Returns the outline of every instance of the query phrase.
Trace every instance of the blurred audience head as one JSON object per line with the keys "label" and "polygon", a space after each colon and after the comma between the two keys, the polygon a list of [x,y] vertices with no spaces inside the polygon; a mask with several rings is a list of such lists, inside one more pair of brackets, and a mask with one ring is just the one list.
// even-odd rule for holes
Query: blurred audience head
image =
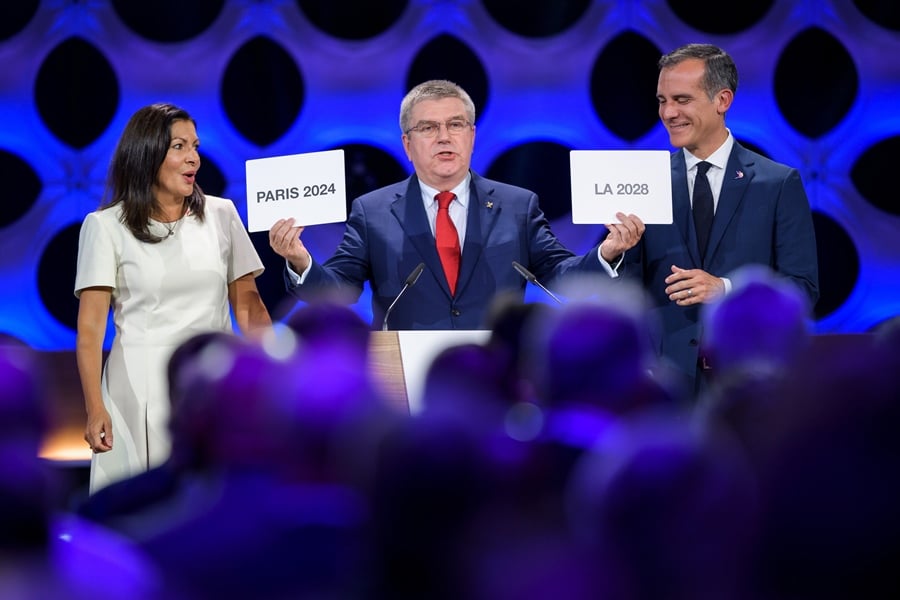
{"label": "blurred audience head", "polygon": [[426,372],[422,399],[424,412],[452,419],[482,432],[495,431],[500,427],[507,410],[516,402],[518,394],[515,379],[510,378],[500,365],[501,361],[494,347],[476,343],[464,343],[443,348],[433,359]]}
{"label": "blurred audience head", "polygon": [[289,373],[286,362],[272,359],[256,344],[231,334],[202,334],[201,338],[189,340],[173,354],[174,365],[170,363],[170,372],[173,376],[174,408],[171,423],[173,438],[173,458],[197,467],[244,468],[267,468],[280,453],[284,445],[285,419],[276,400]]}
{"label": "blurred audience head", "polygon": [[287,447],[294,459],[292,477],[308,481],[341,481],[364,485],[371,475],[372,447],[392,421],[402,416],[387,404],[369,371],[370,328],[349,306],[331,302],[320,301],[299,307],[289,317],[287,324],[297,337],[299,350],[290,364],[289,373],[283,378],[279,401],[287,415],[285,422],[291,432]]}
{"label": "blurred audience head", "polygon": [[900,368],[900,316],[894,316],[881,323],[875,330],[874,335],[874,341],[885,355],[896,365]]}
{"label": "blurred audience head", "polygon": [[650,376],[655,360],[651,347],[644,297],[641,292],[623,286],[615,294],[611,288],[607,297],[571,301],[547,317],[540,327],[533,329],[531,364],[536,375],[538,395],[541,401],[552,408],[569,405],[593,406],[615,414],[624,414],[663,401],[664,389]]}
{"label": "blurred audience head", "polygon": [[817,354],[816,365],[792,373],[781,390],[777,419],[770,420],[764,446],[758,451],[762,485],[765,499],[756,566],[759,577],[756,597],[791,598],[900,597],[900,580],[896,576],[900,553],[900,519],[896,508],[900,503],[900,442],[896,425],[900,420],[900,376],[896,355],[887,352],[882,339],[868,345],[865,340],[847,339],[848,352],[835,347]]}
{"label": "blurred audience head", "polygon": [[348,305],[323,300],[299,306],[286,318],[286,325],[296,334],[300,346],[307,348],[314,354],[324,352],[339,352],[344,359],[353,359],[355,364],[365,365],[368,358],[370,335],[371,331],[368,324]]}
{"label": "blurred audience head", "polygon": [[423,412],[414,419],[406,420],[384,437],[378,448],[374,484],[371,497],[373,514],[374,598],[471,598],[464,593],[462,564],[469,551],[470,532],[487,500],[493,477],[481,437],[458,421]]}
{"label": "blurred audience head", "polygon": [[244,339],[229,332],[219,331],[211,331],[194,334],[182,342],[174,349],[167,362],[166,371],[169,395],[172,408],[173,417],[184,397],[184,386],[197,369],[208,365],[221,357],[223,352],[227,352],[226,348],[239,347],[245,343]]}
{"label": "blurred audience head", "polygon": [[532,335],[532,330],[540,326],[550,312],[557,307],[538,302],[525,302],[520,296],[512,294],[499,294],[493,302],[487,318],[486,327],[490,333],[486,346],[493,350],[497,363],[497,367],[517,390],[520,400],[534,399],[534,382],[531,371],[526,363],[526,347]]}
{"label": "blurred audience head", "polygon": [[509,293],[500,293],[493,299],[486,318],[485,327],[490,332],[488,343],[500,347],[506,348],[515,354],[521,351],[523,346],[527,341],[528,331],[558,307],[541,302],[532,302],[526,301],[517,294]]}
{"label": "blurred audience head", "polygon": [[715,378],[740,370],[763,373],[776,373],[790,365],[808,348],[811,338],[810,307],[805,295],[791,282],[779,276],[769,268],[761,265],[748,265],[736,271],[731,278],[733,290],[713,303],[705,306],[701,313],[703,328],[703,350],[712,365]]}
{"label": "blurred audience head", "polygon": [[576,539],[596,553],[598,564],[614,573],[620,589],[629,590],[628,598],[711,599],[740,597],[749,575],[746,569],[759,509],[755,475],[739,445],[727,435],[704,435],[684,420],[654,415],[620,423],[618,430],[582,456],[571,477],[567,503],[571,530]]}

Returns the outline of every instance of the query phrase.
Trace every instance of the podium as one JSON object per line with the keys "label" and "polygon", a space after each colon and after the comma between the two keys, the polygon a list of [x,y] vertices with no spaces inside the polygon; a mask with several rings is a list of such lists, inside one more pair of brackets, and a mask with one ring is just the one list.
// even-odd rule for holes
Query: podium
{"label": "podium", "polygon": [[485,343],[491,333],[487,330],[442,330],[438,331],[410,330],[400,331],[375,331],[371,333],[369,353],[369,368],[371,376],[389,404],[400,410],[415,414],[421,410],[425,378],[432,361],[444,348],[467,343]]}

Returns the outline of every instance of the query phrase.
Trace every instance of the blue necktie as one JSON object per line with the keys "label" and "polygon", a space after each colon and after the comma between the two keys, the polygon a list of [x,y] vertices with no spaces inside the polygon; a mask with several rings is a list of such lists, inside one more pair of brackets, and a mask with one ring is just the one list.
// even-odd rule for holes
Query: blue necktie
{"label": "blue necktie", "polygon": [[714,210],[713,194],[707,176],[707,172],[711,166],[709,162],[703,161],[697,164],[697,172],[694,184],[692,204],[693,217],[701,259],[704,260],[713,220]]}

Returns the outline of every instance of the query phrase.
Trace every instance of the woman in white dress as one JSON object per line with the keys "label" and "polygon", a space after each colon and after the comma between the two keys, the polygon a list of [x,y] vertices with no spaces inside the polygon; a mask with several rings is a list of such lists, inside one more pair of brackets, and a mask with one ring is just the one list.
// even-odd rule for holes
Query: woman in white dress
{"label": "woman in white dress", "polygon": [[[215,330],[232,331],[232,314],[240,332],[251,336],[271,326],[271,320],[254,281],[264,269],[232,201],[204,195],[195,180],[200,164],[196,124],[186,111],[170,104],[156,104],[139,109],[130,119],[118,143],[110,165],[107,203],[85,217],[80,233],[75,293],[79,300],[76,355],[87,412],[85,439],[93,450],[90,477],[90,492],[159,464],[168,457],[170,446],[168,423],[170,410],[165,366],[175,346],[197,333]],[[102,357],[103,343],[111,305],[116,333],[104,367]]]}

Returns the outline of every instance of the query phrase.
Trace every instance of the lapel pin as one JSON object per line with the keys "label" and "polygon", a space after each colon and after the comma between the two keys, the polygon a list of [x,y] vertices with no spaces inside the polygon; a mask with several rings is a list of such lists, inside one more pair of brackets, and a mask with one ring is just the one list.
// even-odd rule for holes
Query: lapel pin
{"label": "lapel pin", "polygon": [[738,170],[736,173],[735,179],[741,179],[745,176],[744,175],[743,171]]}
{"label": "lapel pin", "polygon": [[493,202],[491,201],[487,201],[485,204],[486,208],[491,209],[492,209],[493,205]]}

